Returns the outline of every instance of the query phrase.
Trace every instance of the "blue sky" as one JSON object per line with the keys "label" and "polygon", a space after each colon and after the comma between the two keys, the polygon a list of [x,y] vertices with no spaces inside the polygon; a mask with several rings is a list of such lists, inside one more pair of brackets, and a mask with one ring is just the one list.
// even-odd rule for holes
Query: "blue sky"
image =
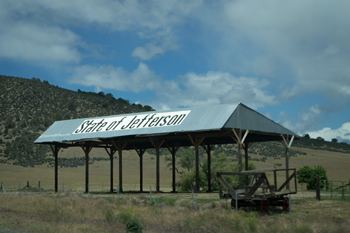
{"label": "blue sky", "polygon": [[328,140],[336,138],[340,141],[350,142],[350,24],[350,1],[300,1],[258,0],[230,1],[226,0],[210,1],[152,0],[146,1],[78,0],[60,1],[38,0],[1,0],[0,5],[0,74],[28,78],[36,77],[67,89],[111,93],[115,97],[150,106],[157,110],[241,102],[301,135],[308,133],[315,138],[320,136]]}

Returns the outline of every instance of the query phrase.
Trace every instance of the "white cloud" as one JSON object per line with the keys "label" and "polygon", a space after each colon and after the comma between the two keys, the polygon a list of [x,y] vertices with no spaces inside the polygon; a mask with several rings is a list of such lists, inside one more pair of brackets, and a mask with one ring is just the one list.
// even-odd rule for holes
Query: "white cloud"
{"label": "white cloud", "polygon": [[59,62],[72,62],[76,63],[81,60],[81,56],[77,49],[77,45],[79,44],[80,40],[79,36],[67,29],[62,29],[58,27],[40,26],[21,21],[17,22],[12,22],[9,26],[0,28],[0,57],[14,59],[22,59],[32,61]]}
{"label": "white cloud", "polygon": [[277,103],[275,96],[268,93],[267,88],[270,83],[266,80],[260,80],[255,78],[241,77],[236,77],[228,73],[220,72],[209,72],[203,75],[196,74],[191,72],[186,74],[179,78],[177,82],[168,83],[167,87],[165,86],[157,92],[159,99],[157,102],[152,103],[152,106],[163,108],[170,106],[184,106],[188,107],[204,105],[210,105],[226,103],[236,103],[243,102],[253,108],[257,108],[269,105],[273,105]]}
{"label": "white cloud", "polygon": [[77,67],[73,76],[69,78],[68,82],[89,86],[93,86],[100,89],[112,89],[122,91],[131,91],[136,93],[148,91],[153,91],[158,98],[150,103],[155,109],[166,109],[180,107],[184,106],[189,107],[205,105],[210,105],[226,103],[234,103],[243,102],[253,108],[263,107],[267,105],[273,105],[277,103],[275,96],[268,93],[267,88],[270,83],[266,80],[260,80],[255,78],[241,77],[235,77],[228,73],[218,72],[209,72],[203,75],[199,75],[194,73],[188,73],[177,78],[177,81],[171,80],[172,81],[164,80],[153,71],[145,64],[141,62],[137,68],[133,71],[129,72],[120,67],[114,67],[110,65],[90,66],[89,65]]}
{"label": "white cloud", "polygon": [[173,30],[177,25],[185,23],[188,16],[190,16],[192,11],[202,5],[202,1],[198,0],[189,2],[185,1],[160,1],[156,0],[150,1],[135,1],[137,0],[123,1],[101,0],[102,1],[84,0],[56,1],[37,0],[27,1],[0,1],[0,35],[1,41],[0,56],[8,58],[23,59],[31,59],[45,61],[79,62],[81,58],[78,42],[83,43],[77,35],[70,30],[64,28],[73,26],[80,27],[87,27],[96,26],[100,28],[104,28],[110,31],[134,31],[142,38],[146,39],[146,45],[141,45],[135,49],[132,55],[142,60],[147,60],[157,55],[162,55],[167,51],[177,49],[177,43],[174,39],[168,40],[175,37]]}
{"label": "white cloud", "polygon": [[350,122],[349,122],[342,124],[342,126],[340,128],[336,129],[332,129],[328,127],[322,129],[317,131],[313,131],[307,132],[310,136],[312,138],[322,137],[323,138],[327,141],[331,141],[334,138],[338,139],[339,142],[345,142],[350,143]]}
{"label": "white cloud", "polygon": [[[223,40],[222,47],[219,51],[219,56],[228,61],[238,53],[241,58],[234,61],[239,64],[234,67],[236,71],[252,72],[256,74],[276,78],[276,82],[281,82],[281,89],[285,89],[280,96],[281,100],[288,99],[295,96],[307,94],[311,92],[322,92],[324,96],[337,100],[343,100],[345,106],[350,103],[350,78],[350,70],[349,66],[350,60],[350,45],[348,41],[350,33],[347,29],[350,22],[350,15],[347,10],[350,6],[350,2],[345,0],[335,3],[328,1],[294,1],[282,2],[277,0],[261,1],[257,0],[247,1],[228,1],[224,10],[227,23],[224,29],[232,32],[230,37]],[[226,53],[222,48],[228,48]]]}
{"label": "white cloud", "polygon": [[164,38],[161,44],[157,45],[155,42],[149,43],[143,47],[139,47],[135,48],[131,56],[138,58],[142,60],[148,60],[158,55],[161,55],[170,50],[176,50],[178,47],[176,43],[173,39],[169,38],[166,39]]}
{"label": "white cloud", "polygon": [[73,76],[68,79],[68,82],[82,85],[87,86],[93,86],[99,90],[104,89],[112,89],[122,91],[140,92],[149,90],[153,91],[160,87],[161,83],[161,78],[155,75],[154,71],[150,70],[147,65],[141,62],[135,70],[131,72],[126,71],[121,67],[116,67],[109,65],[94,66],[88,65],[80,66],[76,67]]}
{"label": "white cloud", "polygon": [[282,125],[296,133],[300,135],[302,135],[309,131],[317,129],[318,126],[320,122],[322,122],[327,114],[326,111],[326,107],[315,104],[305,111],[300,111],[302,112],[297,113],[297,119],[294,119],[290,116],[286,112],[282,111],[279,116],[278,123]]}

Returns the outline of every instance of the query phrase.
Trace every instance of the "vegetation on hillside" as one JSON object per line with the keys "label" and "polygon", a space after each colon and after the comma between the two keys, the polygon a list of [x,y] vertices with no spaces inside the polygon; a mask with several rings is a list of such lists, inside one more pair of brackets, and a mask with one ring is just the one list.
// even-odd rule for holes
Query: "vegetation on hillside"
{"label": "vegetation on hillside", "polygon": [[[34,145],[33,143],[54,121],[82,118],[128,113],[149,111],[154,110],[149,106],[143,106],[140,104],[130,104],[129,101],[121,98],[115,99],[112,94],[85,92],[78,90],[77,92],[50,85],[47,80],[42,82],[37,78],[27,79],[0,75],[0,162],[23,166],[25,167],[53,163],[53,158],[48,155],[52,154],[50,147],[43,145]],[[83,164],[81,158],[71,159],[62,159],[58,162],[62,166],[78,166]]]}

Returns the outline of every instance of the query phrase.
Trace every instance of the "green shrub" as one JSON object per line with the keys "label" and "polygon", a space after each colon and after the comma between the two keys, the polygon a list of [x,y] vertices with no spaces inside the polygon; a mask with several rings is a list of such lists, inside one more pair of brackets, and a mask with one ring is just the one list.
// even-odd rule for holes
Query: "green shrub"
{"label": "green shrub", "polygon": [[118,217],[125,225],[126,223],[126,232],[132,232],[139,233],[143,231],[143,227],[140,221],[138,214],[130,209],[123,211],[118,215]]}
{"label": "green shrub", "polygon": [[[315,189],[315,182],[316,176],[320,176],[320,180],[326,180],[328,179],[326,173],[327,173],[325,169],[320,165],[316,166],[313,167],[315,168],[312,168],[308,166],[304,166],[297,171],[297,175],[298,183],[307,183],[307,189],[310,190]],[[321,188],[323,187],[324,183],[324,181],[321,181]]]}

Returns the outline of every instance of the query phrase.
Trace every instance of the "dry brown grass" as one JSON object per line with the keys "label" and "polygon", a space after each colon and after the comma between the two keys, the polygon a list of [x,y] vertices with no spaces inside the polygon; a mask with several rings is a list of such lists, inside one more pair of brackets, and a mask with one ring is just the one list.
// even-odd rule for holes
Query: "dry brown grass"
{"label": "dry brown grass", "polygon": [[[290,158],[290,167],[297,169],[305,165],[313,166],[318,165],[322,165],[327,171],[328,178],[331,180],[349,180],[350,176],[349,168],[350,162],[350,154],[320,150],[316,150],[295,148],[308,154]],[[18,182],[23,186],[28,180],[32,186],[37,186],[40,180],[43,188],[50,189],[54,189],[54,167],[38,166],[34,168],[26,168],[4,164],[0,164],[0,182],[3,182],[6,189],[18,189]],[[123,188],[125,191],[132,190],[139,190],[139,158],[135,151],[125,151],[123,154]],[[95,161],[95,164],[90,165],[90,172],[89,176],[90,190],[98,191],[109,190],[110,184],[110,165],[109,161]],[[84,190],[85,184],[85,166],[74,168],[59,168],[59,190],[64,182],[65,190]],[[156,183],[156,175],[155,171],[156,165],[155,155],[144,154],[144,190],[149,190],[150,186],[155,187]],[[164,160],[164,156],[160,157],[160,183],[162,191],[171,191],[171,171],[167,169]],[[269,157],[266,162],[254,162],[258,169],[273,167],[273,163],[282,163],[284,168],[285,161],[283,158],[278,160]],[[58,156],[65,157],[83,156],[83,151],[78,148],[63,149]],[[118,159],[114,159],[114,188],[116,189],[119,182]],[[107,156],[106,152],[102,149],[93,149],[90,155],[96,157]],[[285,179],[285,174],[279,173],[278,180],[281,184]],[[298,185],[298,191],[306,188]],[[269,178],[272,179],[272,172]],[[177,180],[180,180],[178,175]]]}
{"label": "dry brown grass", "polygon": [[[43,195],[33,194],[15,193],[0,194],[0,229],[7,229],[30,232],[125,232],[125,224],[120,216],[130,216],[143,226],[145,232],[350,232],[350,214],[349,210],[350,202],[342,201],[318,201],[309,198],[295,200],[292,205],[292,216],[284,213],[279,209],[275,209],[273,213],[267,216],[263,216],[255,211],[236,211],[229,208],[224,201],[205,202],[201,204],[197,203],[191,204],[190,194],[184,194],[180,197],[175,194],[154,194],[156,204],[150,205],[148,197],[144,194],[122,194],[118,198],[114,195],[106,198],[99,195],[85,195],[71,191],[64,194],[47,194]],[[175,205],[167,205],[167,200],[176,199]],[[196,196],[197,201],[200,196]]]}

